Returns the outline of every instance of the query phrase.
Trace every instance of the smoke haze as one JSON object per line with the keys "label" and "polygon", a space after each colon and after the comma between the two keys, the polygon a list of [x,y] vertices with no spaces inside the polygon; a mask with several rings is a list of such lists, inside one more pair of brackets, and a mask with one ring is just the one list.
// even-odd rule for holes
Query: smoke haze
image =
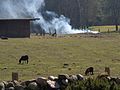
{"label": "smoke haze", "polygon": [[[92,33],[96,33],[98,32],[93,32],[89,30],[78,30],[72,29],[72,26],[70,24],[70,19],[69,19],[64,16],[63,15],[59,16],[55,13],[51,11],[46,11],[44,10],[45,4],[44,0],[0,0],[0,18],[13,18],[11,19],[16,18],[40,18],[40,20],[35,21],[34,24],[36,24],[40,25],[42,29],[43,29],[47,32],[49,32],[49,30],[57,30],[57,34],[65,34],[82,33],[90,32]],[[47,17],[46,19],[44,16],[44,15]]]}

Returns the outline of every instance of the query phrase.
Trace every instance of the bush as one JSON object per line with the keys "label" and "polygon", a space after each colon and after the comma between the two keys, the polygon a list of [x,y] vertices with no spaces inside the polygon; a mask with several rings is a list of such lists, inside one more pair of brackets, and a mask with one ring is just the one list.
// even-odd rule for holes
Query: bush
{"label": "bush", "polygon": [[70,83],[66,89],[67,90],[120,90],[120,85],[118,84],[115,83],[117,82],[111,81],[107,80],[109,79],[103,78],[100,79],[94,78],[95,79],[89,78],[83,81],[77,81],[73,83]]}

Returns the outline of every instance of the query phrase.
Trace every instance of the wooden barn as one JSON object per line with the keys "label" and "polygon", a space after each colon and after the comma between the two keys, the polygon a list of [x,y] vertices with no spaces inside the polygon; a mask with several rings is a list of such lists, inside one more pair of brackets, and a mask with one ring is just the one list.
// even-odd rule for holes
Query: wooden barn
{"label": "wooden barn", "polygon": [[27,19],[29,18],[25,19],[0,19],[0,37],[16,38],[21,38],[30,37],[30,22],[33,21],[38,20],[38,18],[32,19]]}

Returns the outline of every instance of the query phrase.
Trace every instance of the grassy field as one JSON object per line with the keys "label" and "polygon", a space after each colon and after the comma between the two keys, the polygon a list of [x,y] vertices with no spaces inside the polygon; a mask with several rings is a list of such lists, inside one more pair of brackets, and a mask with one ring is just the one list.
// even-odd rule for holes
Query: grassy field
{"label": "grassy field", "polygon": [[[95,69],[95,75],[97,75],[102,72],[104,72],[104,67],[108,66],[111,70],[111,75],[114,76],[120,76],[120,34],[106,34],[96,38],[87,36],[85,37],[81,37],[78,33],[77,35],[71,36],[60,37],[54,38],[42,37],[38,36],[33,36],[29,39],[30,38],[26,38],[20,39],[22,38],[16,39],[0,40],[0,80],[11,80],[11,73],[14,72],[18,72],[20,80],[32,79],[37,77],[40,76],[44,76],[46,77],[50,75],[56,75],[64,73],[69,74],[76,74],[80,73],[84,75],[84,72],[87,67],[93,66]],[[18,64],[18,61],[22,54],[23,56],[24,54],[28,54],[30,58],[29,63],[30,64]],[[68,64],[68,66],[64,68],[64,64]]]}
{"label": "grassy field", "polygon": [[[93,26],[89,28],[95,31],[106,32],[110,31],[108,32],[114,32],[115,30],[115,26]],[[120,29],[120,26],[119,27]]]}

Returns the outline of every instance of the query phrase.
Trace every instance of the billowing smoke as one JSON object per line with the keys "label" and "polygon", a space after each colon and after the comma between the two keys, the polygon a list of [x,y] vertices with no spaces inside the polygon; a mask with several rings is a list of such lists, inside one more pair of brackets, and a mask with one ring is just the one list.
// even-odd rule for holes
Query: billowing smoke
{"label": "billowing smoke", "polygon": [[53,30],[52,31],[56,30],[58,34],[64,34],[81,33],[89,32],[93,33],[97,33],[98,32],[93,32],[89,30],[80,30],[72,29],[72,26],[70,24],[70,19],[67,18],[63,15],[59,16],[55,13],[51,11],[46,11],[44,10],[45,4],[44,0],[0,0],[0,18],[40,18],[40,20],[35,21],[34,24],[36,24],[40,25],[41,28],[47,32],[49,32],[49,30]]}

